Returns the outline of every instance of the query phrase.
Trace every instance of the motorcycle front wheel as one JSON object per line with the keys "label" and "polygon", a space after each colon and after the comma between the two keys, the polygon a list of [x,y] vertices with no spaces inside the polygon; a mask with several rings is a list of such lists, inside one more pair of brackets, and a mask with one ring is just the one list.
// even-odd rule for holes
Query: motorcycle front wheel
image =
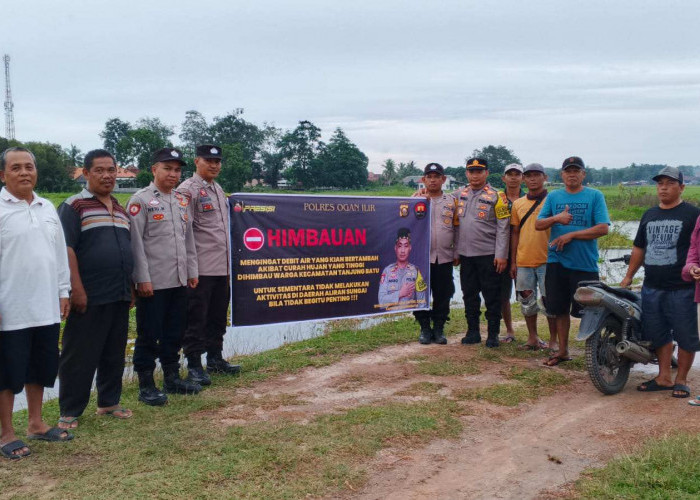
{"label": "motorcycle front wheel", "polygon": [[604,394],[608,395],[615,394],[621,391],[628,380],[630,369],[633,364],[631,360],[617,353],[616,346],[622,340],[622,328],[620,323],[612,317],[608,317],[602,329],[591,335],[586,341],[586,364],[589,375],[595,387]]}

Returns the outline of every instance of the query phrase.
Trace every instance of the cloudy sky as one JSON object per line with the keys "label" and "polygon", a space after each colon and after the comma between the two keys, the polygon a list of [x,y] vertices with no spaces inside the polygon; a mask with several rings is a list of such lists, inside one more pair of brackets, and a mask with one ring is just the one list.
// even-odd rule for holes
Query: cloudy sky
{"label": "cloudy sky", "polygon": [[384,159],[459,166],[473,149],[496,143],[510,147],[525,163],[536,161],[555,167],[568,155],[581,155],[590,166],[620,167],[633,163],[700,164],[700,2],[669,0],[472,1],[378,0],[333,1],[147,0],[43,0],[3,1],[0,5],[0,53],[10,53],[17,139],[76,144],[85,151],[101,145],[98,134],[109,117],[133,121],[148,115],[178,126],[187,110],[196,109],[209,118],[244,107],[246,120],[289,128],[305,118],[322,127],[325,139],[340,126],[370,158],[370,169],[379,172]]}

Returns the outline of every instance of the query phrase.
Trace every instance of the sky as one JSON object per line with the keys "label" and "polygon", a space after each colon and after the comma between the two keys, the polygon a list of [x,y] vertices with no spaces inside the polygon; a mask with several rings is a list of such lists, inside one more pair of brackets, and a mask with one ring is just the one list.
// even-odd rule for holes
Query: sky
{"label": "sky", "polygon": [[147,115],[179,128],[187,110],[197,110],[210,119],[243,107],[245,120],[291,129],[301,120],[310,120],[322,129],[325,141],[340,126],[369,158],[369,170],[381,172],[384,160],[415,161],[419,167],[436,160],[446,166],[461,166],[473,150],[490,144],[508,146],[524,163],[537,162],[557,168],[568,155],[580,155],[590,167],[621,167],[636,163],[700,165],[700,2],[671,0],[497,1],[355,0],[351,2],[241,0],[110,0],[1,0],[0,5],[0,54],[10,54],[16,137],[21,141],[38,140],[78,146],[83,152],[102,146],[99,134],[109,117],[134,122]]}

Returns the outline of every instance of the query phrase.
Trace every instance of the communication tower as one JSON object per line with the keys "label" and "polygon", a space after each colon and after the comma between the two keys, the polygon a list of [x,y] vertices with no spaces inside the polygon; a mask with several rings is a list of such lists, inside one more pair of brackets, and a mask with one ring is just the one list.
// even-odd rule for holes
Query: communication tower
{"label": "communication tower", "polygon": [[5,133],[6,139],[12,140],[15,139],[15,132],[13,110],[14,105],[12,101],[10,79],[10,55],[5,54],[3,58],[5,70],[5,79],[6,87],[4,107],[5,111]]}

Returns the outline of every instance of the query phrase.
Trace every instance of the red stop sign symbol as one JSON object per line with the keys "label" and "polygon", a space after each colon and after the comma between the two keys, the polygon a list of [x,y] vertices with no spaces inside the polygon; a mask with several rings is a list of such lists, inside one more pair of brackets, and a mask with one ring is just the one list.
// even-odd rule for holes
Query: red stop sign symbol
{"label": "red stop sign symbol", "polygon": [[264,234],[260,229],[256,228],[249,228],[244,232],[243,237],[243,242],[247,249],[254,251],[261,249],[264,243]]}

